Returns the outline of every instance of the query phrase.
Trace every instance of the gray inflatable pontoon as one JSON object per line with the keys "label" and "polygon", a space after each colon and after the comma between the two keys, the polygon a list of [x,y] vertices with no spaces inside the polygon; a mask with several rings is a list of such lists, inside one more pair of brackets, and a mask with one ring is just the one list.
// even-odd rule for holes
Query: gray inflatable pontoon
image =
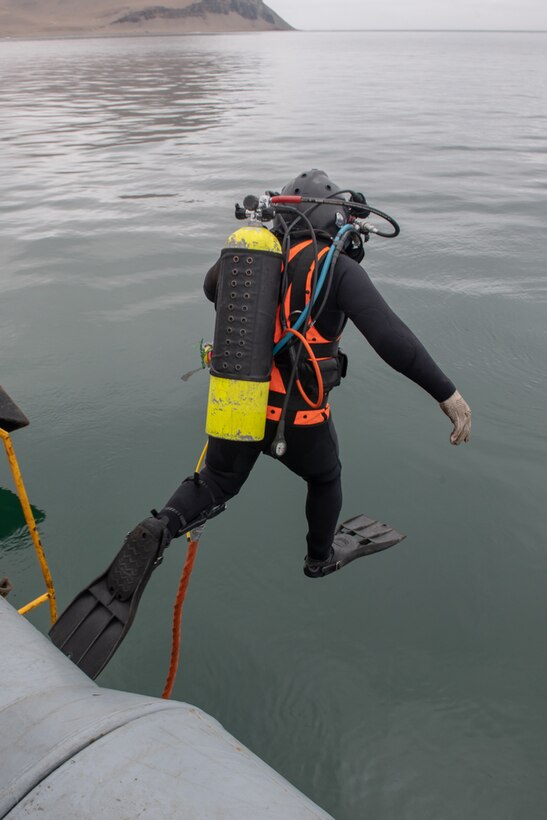
{"label": "gray inflatable pontoon", "polygon": [[266,818],[305,820],[331,817],[226,732],[215,719],[191,705],[105,689],[92,682],[7,602],[0,597],[0,631],[2,647],[0,670],[0,817],[15,820],[32,817],[85,820],[131,820],[138,818],[201,820],[260,820]]}

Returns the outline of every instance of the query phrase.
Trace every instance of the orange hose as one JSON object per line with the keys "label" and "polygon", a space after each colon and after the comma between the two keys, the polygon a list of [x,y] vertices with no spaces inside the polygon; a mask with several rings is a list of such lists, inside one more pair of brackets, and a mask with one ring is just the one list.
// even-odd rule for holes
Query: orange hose
{"label": "orange hose", "polygon": [[193,541],[189,541],[187,554],[175,601],[173,617],[171,655],[169,669],[163,693],[161,698],[169,699],[172,693],[176,677],[180,655],[181,631],[182,610],[198,547],[198,540]]}
{"label": "orange hose", "polygon": [[303,388],[299,379],[296,379],[296,385],[302,397],[312,409],[318,409],[322,406],[324,398],[324,389],[322,377],[317,361],[317,359],[307,339],[298,331],[292,328],[287,328],[286,331],[292,333],[300,340],[306,349],[314,370],[317,381],[318,391],[318,398],[315,403],[308,397]]}

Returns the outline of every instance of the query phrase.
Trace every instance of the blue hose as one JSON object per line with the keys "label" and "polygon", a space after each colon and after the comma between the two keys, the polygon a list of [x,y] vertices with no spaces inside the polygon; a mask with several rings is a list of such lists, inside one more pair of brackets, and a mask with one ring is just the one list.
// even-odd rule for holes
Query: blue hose
{"label": "blue hose", "polygon": [[[293,330],[299,330],[302,325],[305,321],[310,311],[320,294],[324,284],[327,278],[336,249],[344,236],[347,232],[355,230],[352,225],[346,224],[340,228],[328,252],[321,270],[312,299],[309,301],[293,326]],[[288,342],[292,335],[291,333],[286,333],[273,348],[273,356],[278,354]]]}

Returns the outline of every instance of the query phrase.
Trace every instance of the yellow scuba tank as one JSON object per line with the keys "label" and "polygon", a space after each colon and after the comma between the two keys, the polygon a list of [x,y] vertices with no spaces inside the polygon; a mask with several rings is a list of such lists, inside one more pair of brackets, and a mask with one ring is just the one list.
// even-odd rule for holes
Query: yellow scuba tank
{"label": "yellow scuba tank", "polygon": [[207,435],[235,441],[260,441],[264,438],[276,314],[279,299],[282,267],[282,250],[279,241],[268,229],[258,223],[251,224],[230,235],[221,253],[216,302],[216,321],[210,372],[210,382],[206,424]]}

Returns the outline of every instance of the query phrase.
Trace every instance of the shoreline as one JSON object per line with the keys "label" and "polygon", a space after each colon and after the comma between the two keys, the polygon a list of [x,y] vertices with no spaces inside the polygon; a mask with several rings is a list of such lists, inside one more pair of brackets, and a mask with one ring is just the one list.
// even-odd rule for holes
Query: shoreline
{"label": "shoreline", "polygon": [[335,29],[302,29],[292,28],[288,29],[235,30],[215,31],[168,32],[100,33],[61,34],[0,35],[0,42],[51,41],[67,40],[126,39],[137,38],[141,39],[167,37],[172,38],[201,36],[253,35],[270,34],[326,34],[339,33],[356,34],[413,33],[432,34],[436,33],[449,34],[547,34],[547,29]]}
{"label": "shoreline", "polygon": [[123,39],[170,38],[204,36],[251,35],[304,33],[296,29],[289,30],[247,30],[235,31],[231,30],[223,31],[201,31],[172,33],[124,33],[102,34],[80,34],[48,35],[44,34],[28,35],[0,35],[0,42],[20,42],[80,40],[91,40],[102,39],[106,40]]}

